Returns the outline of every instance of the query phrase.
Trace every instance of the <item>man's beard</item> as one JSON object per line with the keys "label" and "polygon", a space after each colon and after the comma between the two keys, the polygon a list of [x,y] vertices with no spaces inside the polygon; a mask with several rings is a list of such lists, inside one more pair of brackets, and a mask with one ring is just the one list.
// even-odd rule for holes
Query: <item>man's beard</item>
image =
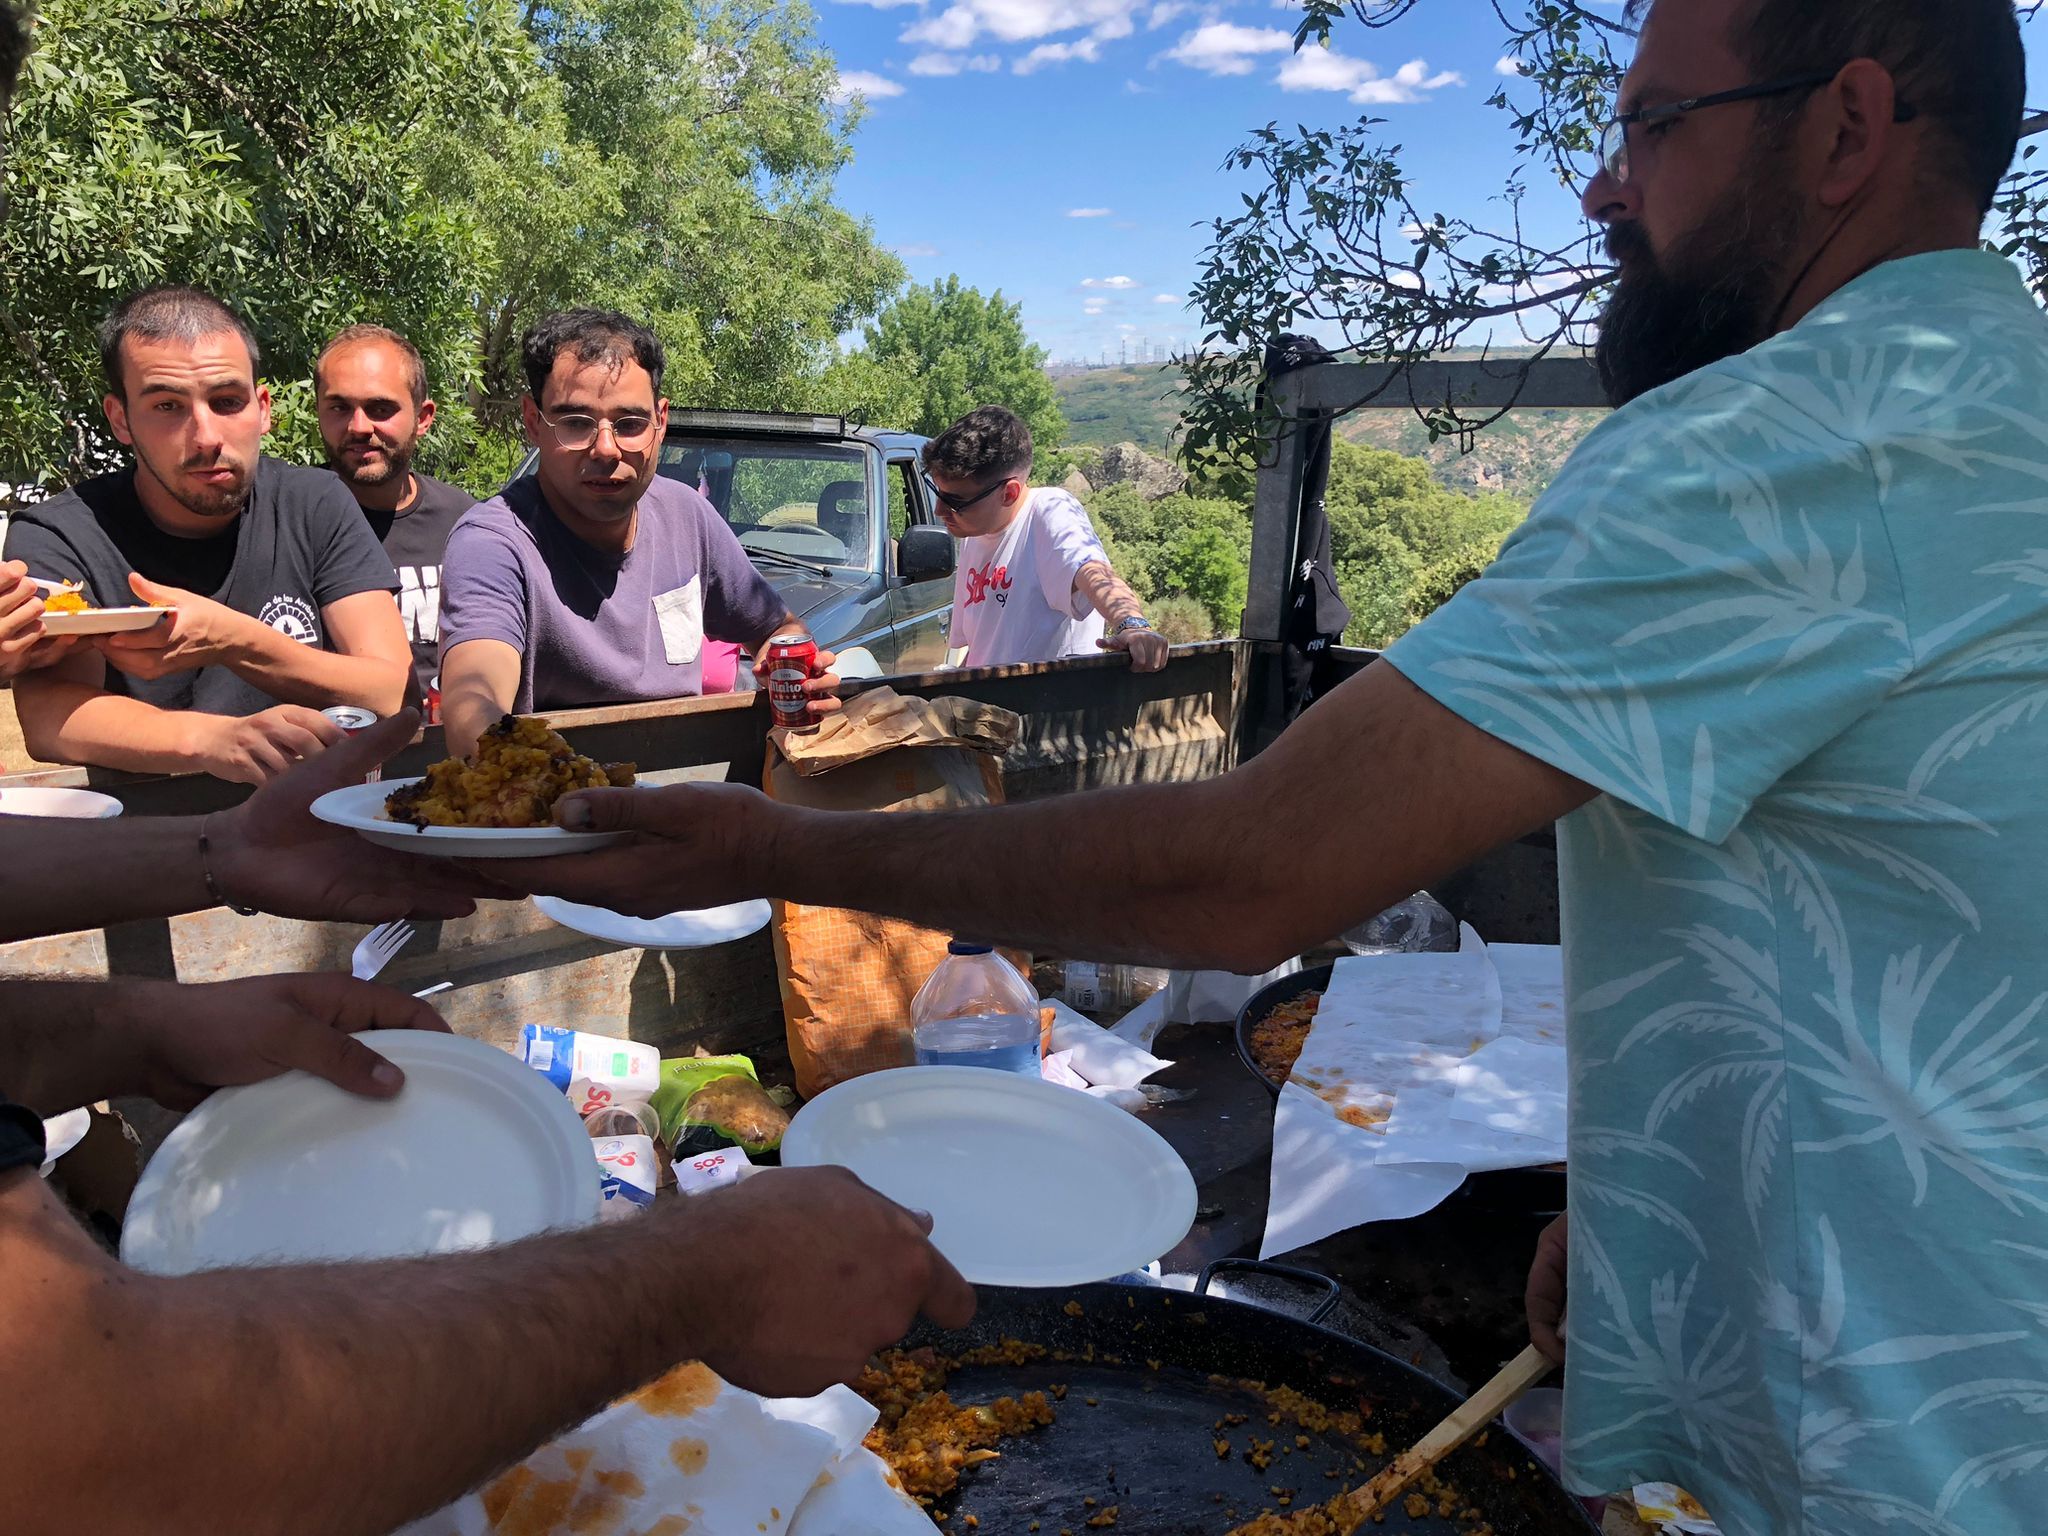
{"label": "man's beard", "polygon": [[329,452],[329,467],[347,484],[371,487],[385,485],[396,479],[402,479],[409,474],[413,455],[409,448],[401,449],[379,442],[384,454],[382,464],[351,468],[340,453]]}
{"label": "man's beard", "polygon": [[1801,219],[1789,195],[1778,209],[1757,207],[1782,180],[1758,165],[1741,176],[1727,198],[1660,262],[1638,223],[1615,223],[1607,231],[1607,251],[1620,267],[1620,277],[1601,320],[1595,355],[1602,385],[1616,408],[1697,370],[1753,348],[1772,334],[1783,305],[1791,258],[1799,243]]}
{"label": "man's beard", "polygon": [[[182,466],[171,475],[162,474],[140,446],[133,447],[140,471],[149,473],[178,504],[196,517],[224,521],[238,515],[245,509],[253,488],[253,471],[225,454],[208,463],[196,461]],[[232,484],[215,488],[192,487],[182,482],[184,470],[218,467],[239,468],[241,472]]]}

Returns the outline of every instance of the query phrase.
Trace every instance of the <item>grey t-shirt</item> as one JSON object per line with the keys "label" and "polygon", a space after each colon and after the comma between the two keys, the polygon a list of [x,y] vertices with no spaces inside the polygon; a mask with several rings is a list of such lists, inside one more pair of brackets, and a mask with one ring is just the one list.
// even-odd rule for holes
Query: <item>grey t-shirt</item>
{"label": "grey t-shirt", "polygon": [[734,534],[703,495],[677,481],[657,476],[640,502],[634,547],[622,557],[597,550],[568,530],[549,509],[536,477],[529,474],[466,513],[449,539],[443,569],[440,628],[443,655],[466,641],[491,638],[516,648],[524,659],[514,711],[527,712],[697,695],[702,692],[702,651],[706,636],[753,649],[769,638],[788,610],[782,598],[751,564]]}
{"label": "grey t-shirt", "polygon": [[[150,519],[136,494],[132,469],[95,477],[49,500],[17,511],[9,521],[5,557],[25,561],[32,576],[82,582],[93,606],[112,607],[137,604],[127,581],[129,572],[206,596],[309,645],[329,649],[321,612],[340,599],[365,591],[392,592],[397,584],[393,567],[347,489],[328,471],[293,466],[265,456],[259,459],[247,506],[219,535],[196,539],[167,534]],[[213,666],[146,681],[107,668],[105,691],[134,697],[161,708],[233,716],[253,715],[279,702],[226,667]]]}

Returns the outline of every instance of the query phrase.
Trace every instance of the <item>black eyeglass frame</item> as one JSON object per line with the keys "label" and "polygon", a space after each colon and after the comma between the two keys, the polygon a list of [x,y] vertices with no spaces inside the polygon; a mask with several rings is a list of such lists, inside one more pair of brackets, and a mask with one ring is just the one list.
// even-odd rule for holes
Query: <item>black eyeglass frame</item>
{"label": "black eyeglass frame", "polygon": [[968,497],[961,498],[941,490],[928,473],[923,476],[928,490],[942,504],[957,514],[963,513],[996,492],[1006,487],[1019,477],[1006,476]]}
{"label": "black eyeglass frame", "polygon": [[[1637,109],[1612,118],[1602,128],[1599,159],[1604,170],[1619,184],[1628,181],[1628,128],[1637,125],[1669,121],[1703,109],[1817,88],[1833,81],[1846,65],[1827,70],[1815,70],[1706,95]],[[1893,122],[1903,124],[1915,120],[1919,114],[1916,106],[1901,98],[1895,101]]]}

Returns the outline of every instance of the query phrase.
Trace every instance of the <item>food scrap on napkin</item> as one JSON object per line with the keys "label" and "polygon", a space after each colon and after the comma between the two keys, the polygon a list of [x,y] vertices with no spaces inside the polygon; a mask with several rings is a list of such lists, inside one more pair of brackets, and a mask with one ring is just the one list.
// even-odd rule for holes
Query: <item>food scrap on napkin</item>
{"label": "food scrap on napkin", "polygon": [[[859,1531],[877,1536],[928,1536],[929,1520],[888,1481],[886,1469],[860,1442],[877,1417],[875,1408],[842,1386],[813,1399],[771,1401],[729,1386],[702,1364],[685,1364],[548,1445],[465,1499],[406,1528],[399,1536],[572,1536],[597,1530],[711,1533],[748,1532],[761,1536]],[[812,1497],[822,1493],[830,1510],[823,1523],[803,1513]]]}

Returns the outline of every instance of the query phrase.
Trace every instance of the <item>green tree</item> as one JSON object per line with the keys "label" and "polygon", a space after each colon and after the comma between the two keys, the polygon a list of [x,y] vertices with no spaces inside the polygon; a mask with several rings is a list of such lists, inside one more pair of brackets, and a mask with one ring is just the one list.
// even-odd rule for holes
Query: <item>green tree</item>
{"label": "green tree", "polygon": [[[1204,318],[1203,338],[1183,366],[1189,389],[1183,420],[1183,452],[1216,452],[1242,467],[1257,461],[1278,429],[1254,407],[1264,342],[1281,333],[1309,331],[1349,359],[1409,364],[1460,347],[1520,343],[1513,355],[1491,354],[1497,370],[1511,376],[1548,354],[1589,346],[1614,273],[1598,228],[1568,216],[1573,191],[1588,180],[1634,39],[1634,26],[1619,6],[1562,0],[1301,0],[1294,47],[1328,47],[1337,28],[1396,29],[1420,9],[1449,22],[1492,24],[1504,75],[1486,104],[1497,111],[1509,164],[1484,213],[1459,219],[1421,201],[1412,157],[1382,117],[1366,115],[1328,129],[1265,123],[1225,158],[1223,169],[1247,178],[1210,229],[1192,295]],[[2048,299],[2048,172],[2029,148],[2001,191],[1990,247],[2018,261],[2037,295]],[[1483,431],[1510,408],[1420,404],[1431,437]],[[1385,399],[1405,397],[1401,369],[1394,369]],[[2016,0],[2023,19],[2034,19],[2042,0]],[[1541,212],[1521,206],[1533,194]],[[1374,46],[1399,48],[1393,36]]]}
{"label": "green tree", "polygon": [[498,136],[444,136],[425,151],[438,192],[463,210],[485,245],[472,322],[482,361],[481,409],[493,424],[510,425],[522,387],[517,351],[521,329],[549,310],[582,302],[618,308],[652,322],[668,348],[670,397],[692,406],[791,410],[807,403],[838,337],[875,311],[904,278],[900,261],[876,244],[871,227],[832,204],[833,178],[846,161],[858,110],[835,106],[836,68],[816,37],[814,11],[801,0],[571,0],[566,4],[526,7],[526,24],[543,68]]}
{"label": "green tree", "polygon": [[1524,505],[1498,492],[1472,496],[1439,485],[1423,460],[1339,440],[1334,443],[1326,503],[1332,530],[1332,556],[1341,592],[1353,615],[1346,643],[1382,648],[1431,611],[1493,559],[1505,537],[1527,515]]}
{"label": "green tree", "polygon": [[978,405],[999,404],[1021,416],[1032,431],[1042,471],[1062,442],[1067,428],[1053,386],[1043,370],[1047,354],[1026,338],[1019,305],[1005,302],[1000,292],[986,297],[952,275],[942,282],[914,286],[887,306],[864,331],[864,346],[841,359],[828,371],[817,395],[834,410],[845,409],[878,423],[932,436]]}
{"label": "green tree", "polygon": [[[0,230],[0,476],[15,483],[57,484],[105,466],[119,455],[100,418],[101,381],[92,330],[114,296],[155,281],[186,280],[213,288],[247,314],[266,347],[265,373],[280,382],[280,442],[307,452],[312,435],[302,381],[323,338],[350,320],[381,319],[413,335],[439,377],[468,373],[466,305],[476,250],[461,217],[426,192],[412,154],[421,134],[484,135],[534,61],[509,4],[484,0],[47,0],[8,128],[9,210]],[[445,423],[443,442],[459,443],[466,434],[459,407]]]}

